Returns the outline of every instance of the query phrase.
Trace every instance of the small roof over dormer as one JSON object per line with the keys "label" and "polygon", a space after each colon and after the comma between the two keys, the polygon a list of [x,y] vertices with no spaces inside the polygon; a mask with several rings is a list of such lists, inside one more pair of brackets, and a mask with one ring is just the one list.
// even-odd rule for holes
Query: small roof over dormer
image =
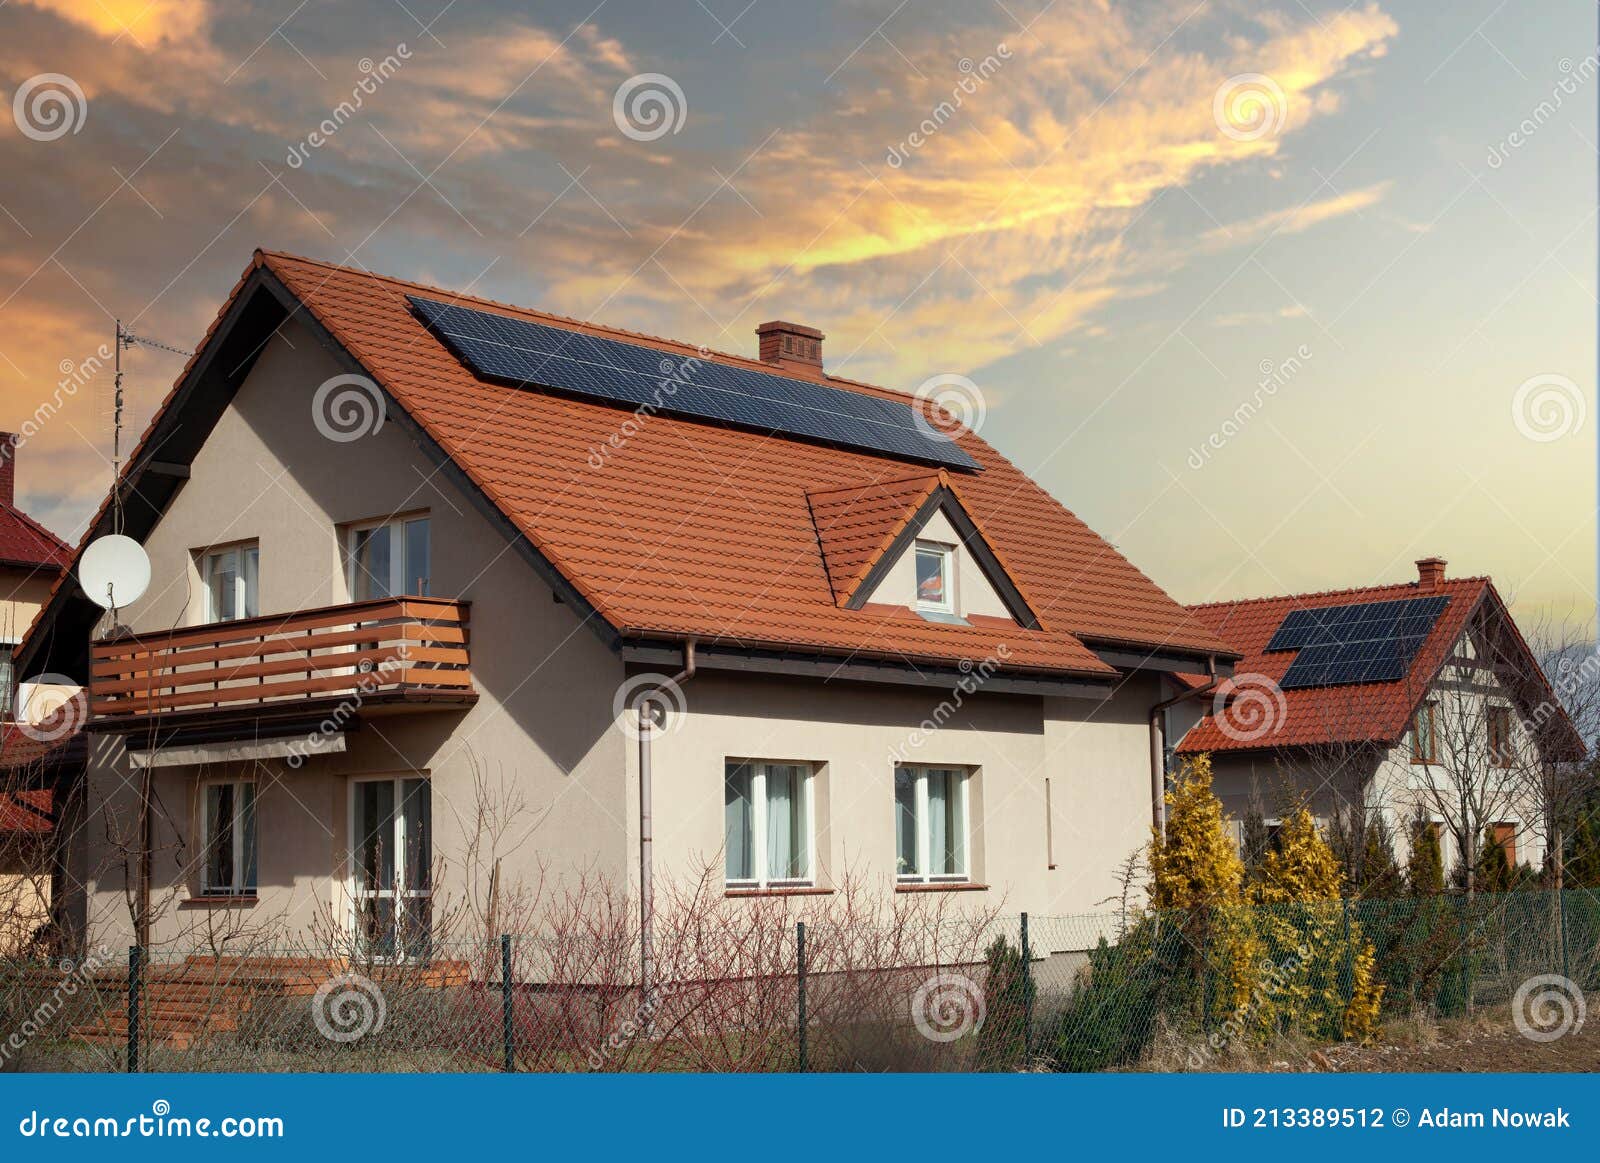
{"label": "small roof over dormer", "polygon": [[969,511],[947,473],[940,472],[812,492],[807,495],[825,567],[837,605],[845,609],[862,609],[880,584],[937,514],[942,516],[1013,619],[1024,628],[1039,629],[1039,619],[993,545]]}

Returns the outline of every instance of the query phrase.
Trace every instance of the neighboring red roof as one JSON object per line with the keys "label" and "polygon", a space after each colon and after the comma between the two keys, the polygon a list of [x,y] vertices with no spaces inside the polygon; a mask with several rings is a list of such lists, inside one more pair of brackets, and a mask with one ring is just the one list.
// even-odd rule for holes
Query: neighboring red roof
{"label": "neighboring red roof", "polygon": [[72,560],[73,548],[14,505],[0,503],[0,565],[17,566],[55,573],[66,569]]}
{"label": "neighboring red roof", "polygon": [[[1415,709],[1484,597],[1495,593],[1488,577],[1447,579],[1425,591],[1418,582],[1191,606],[1193,613],[1243,656],[1235,666],[1232,690],[1239,696],[1264,689],[1270,694],[1252,710],[1263,709],[1271,721],[1270,729],[1256,731],[1265,722],[1241,718],[1237,724],[1221,723],[1210,712],[1186,734],[1176,749],[1181,753],[1224,752],[1351,742],[1397,742],[1406,730]],[[1265,646],[1290,611],[1443,594],[1451,599],[1416,655],[1407,676],[1399,681],[1273,691],[1296,656],[1296,651],[1265,652]],[[1190,687],[1204,684],[1204,678],[1183,676]]]}
{"label": "neighboring red roof", "polygon": [[[1044,629],[1026,630],[992,621],[966,626],[929,622],[908,609],[878,606],[853,611],[838,605],[808,498],[813,494],[901,481],[928,468],[880,456],[658,415],[633,421],[636,432],[612,445],[626,412],[604,404],[479,380],[414,316],[405,297],[411,292],[571,330],[644,344],[665,353],[769,372],[774,368],[753,360],[478,299],[294,256],[258,251],[234,294],[259,265],[267,268],[380,384],[618,633],[633,638],[697,637],[706,643],[945,663],[1003,654],[1009,669],[1114,677],[1115,673],[1081,639],[1230,657],[1222,642],[1108,544],[976,435],[963,431],[956,441],[985,471],[959,475],[961,502],[1032,605]],[[790,365],[781,374],[910,403],[903,394]]]}
{"label": "neighboring red roof", "polygon": [[0,791],[0,832],[49,833],[53,828],[53,792],[49,789]]}

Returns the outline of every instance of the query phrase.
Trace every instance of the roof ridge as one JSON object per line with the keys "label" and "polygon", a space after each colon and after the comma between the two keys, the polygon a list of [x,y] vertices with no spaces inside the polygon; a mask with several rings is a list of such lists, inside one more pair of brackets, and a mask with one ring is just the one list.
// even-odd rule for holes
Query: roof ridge
{"label": "roof ridge", "polygon": [[[1270,595],[1185,604],[1185,608],[1191,611],[1315,598],[1349,595],[1387,589],[1418,588],[1419,582],[1411,581],[1313,591],[1304,591],[1278,595]],[[1463,583],[1492,584],[1492,578],[1487,575],[1445,578],[1441,585],[1449,585]]]}
{"label": "roof ridge", "polygon": [[417,291],[451,296],[456,304],[472,303],[549,321],[564,327],[602,332],[622,342],[637,342],[650,346],[665,345],[720,362],[727,362],[781,378],[792,378],[848,390],[860,390],[870,394],[880,394],[903,403],[913,401],[915,394],[886,386],[829,374],[821,371],[811,372],[801,368],[778,368],[757,358],[720,350],[678,339],[630,329],[459,291],[289,252],[261,248],[256,252],[268,258],[279,258],[352,274]]}
{"label": "roof ridge", "polygon": [[0,506],[22,520],[31,530],[37,533],[60,552],[71,554],[73,547],[16,504],[0,502]]}

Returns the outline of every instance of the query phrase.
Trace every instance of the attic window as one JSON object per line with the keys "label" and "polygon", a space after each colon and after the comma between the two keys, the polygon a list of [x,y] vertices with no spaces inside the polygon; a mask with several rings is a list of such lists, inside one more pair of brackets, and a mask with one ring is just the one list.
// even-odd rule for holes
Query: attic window
{"label": "attic window", "polygon": [[954,552],[952,547],[936,543],[918,541],[915,548],[916,564],[917,607],[921,610],[950,614],[955,614],[953,566]]}

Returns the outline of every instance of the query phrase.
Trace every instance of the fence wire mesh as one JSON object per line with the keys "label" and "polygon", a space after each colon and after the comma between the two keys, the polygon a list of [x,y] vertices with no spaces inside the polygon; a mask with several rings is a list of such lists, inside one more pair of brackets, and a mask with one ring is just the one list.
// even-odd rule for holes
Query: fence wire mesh
{"label": "fence wire mesh", "polygon": [[1530,892],[1050,917],[987,917],[902,927],[761,922],[701,940],[679,931],[644,960],[637,932],[599,924],[587,932],[438,943],[406,960],[379,960],[349,948],[279,943],[236,956],[163,950],[95,950],[79,961],[0,958],[0,1065],[7,1069],[101,1071],[819,1071],[1203,1068],[1232,1044],[1292,1035],[1316,1042],[1352,1037],[1352,1015],[1370,1002],[1374,1023],[1419,1012],[1446,1017],[1510,1002],[1531,980],[1554,977],[1578,992],[1600,988],[1600,900],[1586,892]]}

